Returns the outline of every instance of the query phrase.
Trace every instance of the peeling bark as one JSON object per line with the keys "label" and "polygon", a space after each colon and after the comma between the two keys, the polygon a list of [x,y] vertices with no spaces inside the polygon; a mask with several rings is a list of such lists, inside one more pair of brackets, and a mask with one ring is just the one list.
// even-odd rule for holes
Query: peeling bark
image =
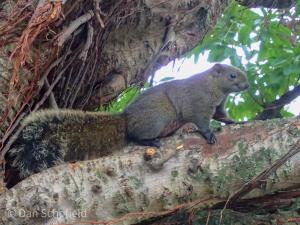
{"label": "peeling bark", "polygon": [[[66,223],[83,224],[87,222],[96,221],[100,224],[132,224],[149,218],[171,214],[181,209],[196,210],[200,212],[207,212],[214,209],[228,208],[238,212],[254,212],[259,207],[267,211],[276,208],[284,207],[297,208],[297,200],[300,195],[300,157],[298,153],[300,149],[300,119],[291,120],[273,120],[252,122],[242,125],[226,126],[221,132],[217,133],[218,142],[214,145],[208,145],[203,138],[196,134],[189,134],[181,133],[175,136],[162,139],[162,146],[155,157],[149,161],[144,160],[145,148],[133,145],[126,147],[123,153],[91,161],[78,162],[74,164],[68,164],[49,169],[39,174],[33,175],[0,196],[0,216],[2,224],[61,224]],[[80,214],[82,218],[75,218],[71,212]],[[239,193],[243,193],[236,199],[232,199]],[[53,212],[64,212],[60,214],[51,215]],[[50,217],[45,218],[45,212],[49,213]],[[286,159],[282,158],[285,154],[289,154]],[[228,199],[234,200],[228,204]],[[9,213],[15,213],[13,218]]]}

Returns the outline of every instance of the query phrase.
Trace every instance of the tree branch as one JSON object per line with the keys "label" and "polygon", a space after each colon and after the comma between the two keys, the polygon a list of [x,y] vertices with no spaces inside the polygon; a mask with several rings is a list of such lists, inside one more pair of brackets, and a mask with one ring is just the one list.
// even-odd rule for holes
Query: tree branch
{"label": "tree branch", "polygon": [[247,7],[253,8],[258,7],[275,8],[281,9],[285,8],[289,8],[293,6],[295,6],[296,2],[295,0],[238,0],[237,2],[242,5],[246,6]]}
{"label": "tree branch", "polygon": [[71,23],[63,32],[59,34],[57,42],[58,47],[59,46],[63,46],[64,43],[70,38],[71,34],[75,32],[81,25],[89,21],[94,15],[94,13],[90,10],[85,14],[81,16],[75,20],[71,22]]}
{"label": "tree branch", "polygon": [[261,120],[263,120],[275,118],[281,118],[280,111],[285,105],[289,104],[300,95],[300,85],[297,85],[293,90],[289,91],[288,91],[284,94],[277,100],[273,101],[273,102],[268,104],[265,106],[263,111],[258,115],[257,115],[256,119]]}

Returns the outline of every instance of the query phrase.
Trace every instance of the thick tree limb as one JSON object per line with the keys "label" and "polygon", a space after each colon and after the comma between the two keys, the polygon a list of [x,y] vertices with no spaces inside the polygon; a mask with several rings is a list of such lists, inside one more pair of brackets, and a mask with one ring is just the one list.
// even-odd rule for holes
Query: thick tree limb
{"label": "thick tree limb", "polygon": [[263,120],[275,118],[281,118],[280,111],[284,106],[290,103],[300,95],[300,85],[296,85],[293,90],[288,91],[284,94],[278,99],[273,102],[268,104],[264,106],[264,110],[258,115],[257,115],[256,119],[261,120]]}
{"label": "thick tree limb", "polygon": [[253,8],[258,7],[275,8],[281,9],[284,8],[289,8],[296,4],[296,1],[294,0],[238,0],[239,4],[249,7]]}
{"label": "thick tree limb", "polygon": [[[258,204],[268,210],[272,204],[277,207],[287,207],[287,202],[293,206],[293,199],[300,198],[300,154],[284,158],[284,164],[276,164],[285,156],[299,149],[300,125],[300,119],[280,120],[259,121],[242,125],[226,126],[221,133],[217,133],[218,143],[214,145],[207,145],[204,139],[196,134],[183,134],[167,138],[162,140],[162,148],[155,159],[145,162],[144,157],[145,148],[131,145],[123,150],[131,153],[120,153],[116,155],[96,160],[75,163],[56,167],[30,177],[0,196],[0,221],[4,224],[56,224],[60,223],[87,224],[124,224],[130,224],[153,217],[171,214],[183,209],[189,212],[196,210],[222,209],[230,196],[234,196],[246,187],[247,192],[243,192],[243,197],[226,206],[237,211],[255,211]],[[254,182],[261,185],[249,186],[253,177],[260,178]],[[159,165],[158,161],[163,166],[154,170],[152,164]],[[82,216],[82,218],[75,217],[71,212]],[[49,217],[42,216],[47,212]],[[63,213],[52,214],[59,211]],[[22,216],[25,211],[27,216]]]}

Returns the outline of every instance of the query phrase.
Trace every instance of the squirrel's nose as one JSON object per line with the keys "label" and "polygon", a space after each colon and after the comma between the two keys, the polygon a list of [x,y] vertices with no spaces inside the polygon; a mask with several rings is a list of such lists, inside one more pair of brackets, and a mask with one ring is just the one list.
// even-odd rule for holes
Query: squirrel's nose
{"label": "squirrel's nose", "polygon": [[249,84],[247,82],[244,86],[244,89],[248,89],[249,88]]}
{"label": "squirrel's nose", "polygon": [[243,83],[245,84],[240,84],[239,87],[241,90],[245,90],[249,88],[249,84],[247,83]]}

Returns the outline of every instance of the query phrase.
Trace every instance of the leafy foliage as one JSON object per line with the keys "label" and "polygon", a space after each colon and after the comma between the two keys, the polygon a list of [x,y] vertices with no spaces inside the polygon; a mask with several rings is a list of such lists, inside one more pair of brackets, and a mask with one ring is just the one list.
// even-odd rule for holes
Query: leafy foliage
{"label": "leafy foliage", "polygon": [[[229,98],[226,106],[229,110],[230,116],[238,120],[249,119],[253,119],[269,104],[273,102],[295,86],[299,85],[300,71],[300,51],[299,34],[300,29],[299,22],[300,18],[299,13],[299,7],[291,10],[270,10],[262,9],[254,11],[233,3],[226,11],[211,33],[207,35],[204,41],[190,52],[186,57],[195,56],[195,62],[197,62],[200,55],[209,50],[209,55],[208,60],[211,62],[218,62],[226,59],[230,59],[231,64],[241,68],[246,71],[248,76],[251,87],[247,92]],[[282,108],[281,116],[286,117],[293,115]]]}
{"label": "leafy foliage", "polygon": [[104,111],[113,113],[122,112],[125,107],[131,102],[140,94],[141,88],[139,88],[135,86],[128,88],[118,96],[118,98],[109,105],[107,106],[101,106],[98,111]]}
{"label": "leafy foliage", "polygon": [[[114,113],[122,112],[128,104],[135,100],[136,97],[143,91],[149,88],[150,86],[150,84],[149,83],[145,83],[143,87],[137,86],[133,86],[128,88],[124,91],[117,97],[115,101],[112,101],[109,105],[98,107],[100,108],[96,111],[103,111],[107,112]],[[157,84],[173,80],[175,78],[173,77],[165,77],[161,79]]]}

